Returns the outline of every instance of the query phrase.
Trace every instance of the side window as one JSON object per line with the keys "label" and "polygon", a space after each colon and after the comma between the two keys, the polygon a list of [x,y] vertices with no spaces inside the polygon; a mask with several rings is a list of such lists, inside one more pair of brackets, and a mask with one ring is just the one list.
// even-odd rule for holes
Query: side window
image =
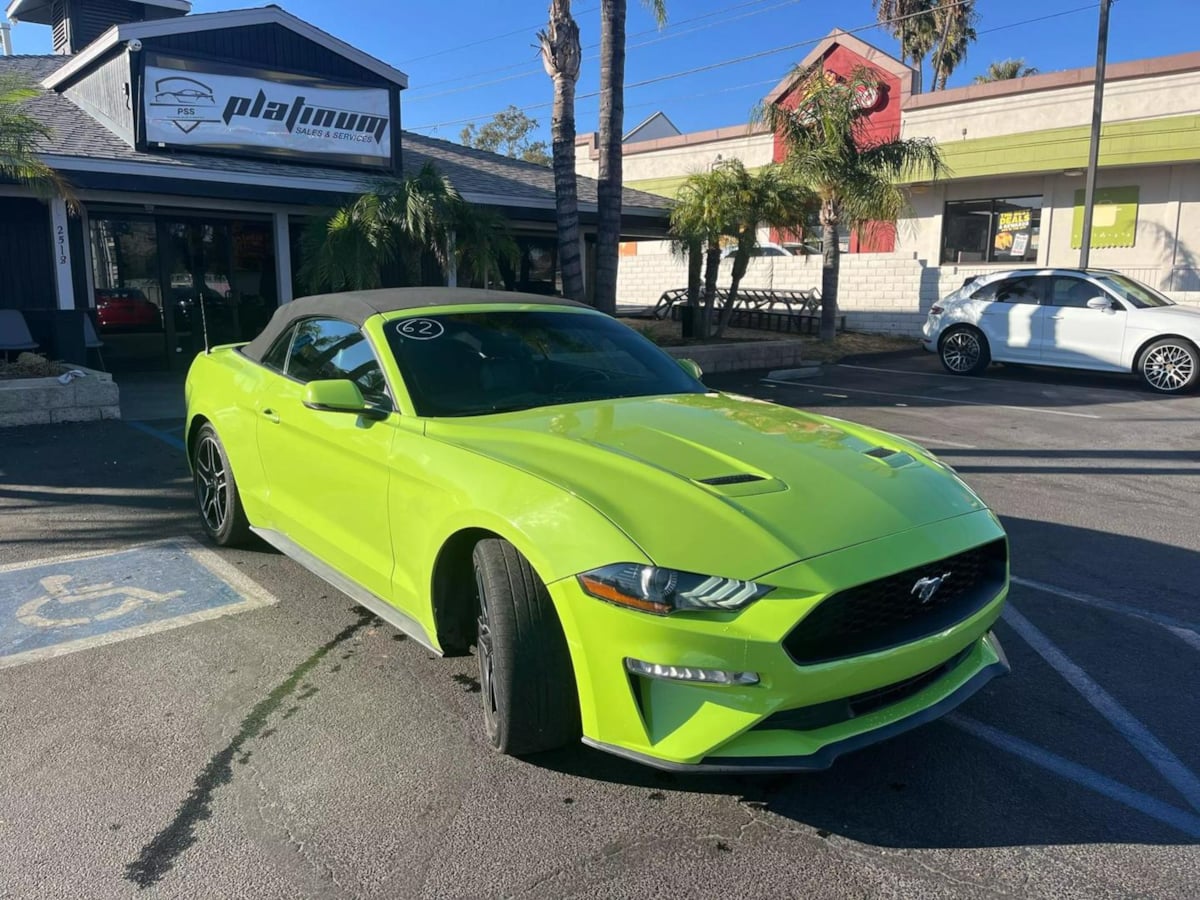
{"label": "side window", "polygon": [[992,295],[986,297],[977,295],[972,299],[988,299],[1004,303],[1038,304],[1040,300],[1039,295],[1039,279],[1035,277],[1024,276],[1006,279],[984,288]]}
{"label": "side window", "polygon": [[1060,307],[1086,308],[1088,300],[1100,296],[1106,296],[1106,292],[1096,285],[1077,277],[1060,276],[1051,279],[1052,285],[1048,297],[1048,303],[1053,306]]}
{"label": "side window", "polygon": [[262,359],[262,364],[279,372],[284,372],[291,343],[294,336],[296,327],[292,326],[279,336]]}
{"label": "side window", "polygon": [[333,379],[348,379],[356,383],[366,399],[376,403],[389,403],[386,384],[381,368],[365,336],[354,325],[337,319],[308,319],[297,324],[285,373],[302,382]]}

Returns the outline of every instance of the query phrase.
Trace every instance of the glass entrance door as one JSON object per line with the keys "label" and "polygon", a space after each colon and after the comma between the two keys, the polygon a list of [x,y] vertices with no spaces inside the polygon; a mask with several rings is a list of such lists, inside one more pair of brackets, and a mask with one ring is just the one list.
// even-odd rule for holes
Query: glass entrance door
{"label": "glass entrance door", "polygon": [[272,228],[267,220],[96,212],[91,215],[93,267],[96,285],[95,309],[107,358],[115,369],[124,371],[167,367],[185,369],[197,352],[204,350],[206,330],[209,346],[249,340],[261,330],[277,305],[276,269]]}
{"label": "glass entrance door", "polygon": [[160,247],[169,350],[173,365],[184,367],[205,347],[250,340],[260,331],[275,306],[273,245],[267,223],[191,219],[173,221],[160,219]]}

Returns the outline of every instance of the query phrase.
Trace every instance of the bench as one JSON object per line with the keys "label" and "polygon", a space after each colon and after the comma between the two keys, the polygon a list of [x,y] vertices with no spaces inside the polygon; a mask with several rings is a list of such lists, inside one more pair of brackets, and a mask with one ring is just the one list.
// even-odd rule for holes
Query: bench
{"label": "bench", "polygon": [[[739,290],[736,305],[729,322],[730,326],[789,333],[813,334],[819,331],[821,306],[820,293],[817,288],[806,290],[751,289]],[[653,311],[655,318],[680,320],[680,310],[687,304],[687,288],[664,290]],[[727,288],[717,288],[715,310],[722,310],[729,302],[729,292]],[[845,331],[845,315],[838,315],[836,325],[838,331]]]}

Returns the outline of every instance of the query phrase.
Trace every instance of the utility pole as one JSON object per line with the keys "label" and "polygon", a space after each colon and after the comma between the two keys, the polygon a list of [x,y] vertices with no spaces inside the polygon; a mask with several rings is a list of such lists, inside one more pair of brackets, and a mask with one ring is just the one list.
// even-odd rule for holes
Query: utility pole
{"label": "utility pole", "polygon": [[1089,264],[1095,193],[1101,131],[1109,20],[1111,0],[1101,0],[1100,7],[1092,120],[1084,202],[1084,212],[1079,262],[1079,268],[1087,268]]}

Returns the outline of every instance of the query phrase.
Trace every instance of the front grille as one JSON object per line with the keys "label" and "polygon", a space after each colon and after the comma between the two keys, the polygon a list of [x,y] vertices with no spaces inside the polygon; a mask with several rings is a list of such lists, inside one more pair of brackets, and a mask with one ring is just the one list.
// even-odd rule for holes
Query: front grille
{"label": "front grille", "polygon": [[[1004,584],[1007,566],[1007,544],[1003,538],[991,543],[836,593],[825,599],[784,639],[784,647],[798,664],[809,665],[874,652],[907,643],[935,634],[971,616],[994,598]],[[936,578],[949,573],[937,591],[924,602],[914,587],[922,578]]]}
{"label": "front grille", "polygon": [[844,722],[896,704],[916,694],[957,667],[971,652],[972,646],[968,646],[949,660],[934,668],[899,682],[853,696],[800,708],[774,713],[754,726],[754,730],[788,730],[809,731]]}

